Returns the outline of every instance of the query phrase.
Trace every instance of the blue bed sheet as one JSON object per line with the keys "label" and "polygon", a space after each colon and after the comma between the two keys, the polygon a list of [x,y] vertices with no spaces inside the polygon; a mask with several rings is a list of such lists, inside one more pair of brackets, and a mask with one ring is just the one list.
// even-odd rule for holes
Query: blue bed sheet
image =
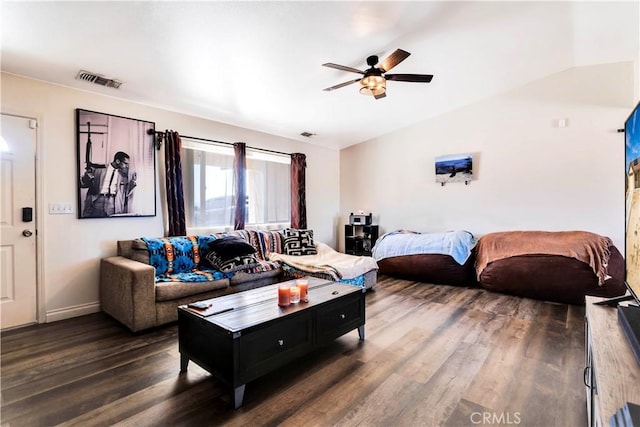
{"label": "blue bed sheet", "polygon": [[372,251],[372,255],[377,262],[386,258],[406,255],[425,254],[440,254],[449,255],[458,263],[462,265],[468,260],[477,241],[473,235],[466,231],[452,231],[436,233],[422,233],[406,230],[399,230],[386,233],[378,239]]}

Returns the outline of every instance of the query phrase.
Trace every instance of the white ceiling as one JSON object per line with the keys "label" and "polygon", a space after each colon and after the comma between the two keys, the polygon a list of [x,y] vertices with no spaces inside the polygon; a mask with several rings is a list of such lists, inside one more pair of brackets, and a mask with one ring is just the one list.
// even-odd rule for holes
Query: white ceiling
{"label": "white ceiling", "polygon": [[[217,2],[148,1],[138,2],[13,2],[1,1],[1,65],[2,71],[112,96],[332,148],[341,148],[376,137],[574,66],[638,60],[638,1],[614,2],[309,2],[305,1]],[[388,81],[386,98],[379,100],[360,95],[356,84],[328,93],[321,89],[355,78],[359,75],[320,66],[327,61],[364,70],[368,55],[376,54],[382,59],[399,47],[413,54],[393,69],[393,73],[434,74],[431,84]],[[124,81],[120,89],[107,88],[74,79],[80,69]],[[305,130],[316,135],[308,139],[298,135]]]}

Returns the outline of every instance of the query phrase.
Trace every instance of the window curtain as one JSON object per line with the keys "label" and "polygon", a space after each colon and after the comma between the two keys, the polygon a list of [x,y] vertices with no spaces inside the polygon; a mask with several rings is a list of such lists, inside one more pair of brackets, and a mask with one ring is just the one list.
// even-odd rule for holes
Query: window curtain
{"label": "window curtain", "polygon": [[246,144],[242,142],[234,143],[234,191],[236,198],[235,208],[234,227],[235,230],[241,230],[245,228],[246,206]]}
{"label": "window curtain", "polygon": [[166,190],[167,194],[168,220],[168,236],[182,236],[186,235],[186,227],[183,186],[181,158],[181,140],[178,132],[170,131],[166,130],[164,135],[165,143]]}
{"label": "window curtain", "polygon": [[303,229],[307,229],[306,206],[306,187],[305,180],[306,158],[305,154],[299,153],[293,153],[291,156],[291,228]]}

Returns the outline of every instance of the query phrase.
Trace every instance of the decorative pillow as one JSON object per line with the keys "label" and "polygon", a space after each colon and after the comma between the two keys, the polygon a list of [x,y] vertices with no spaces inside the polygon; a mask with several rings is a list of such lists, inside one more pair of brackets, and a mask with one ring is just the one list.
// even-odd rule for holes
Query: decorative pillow
{"label": "decorative pillow", "polygon": [[208,244],[208,254],[215,253],[215,257],[219,258],[226,261],[236,257],[253,254],[256,252],[255,248],[242,238],[234,236],[227,236],[216,239]]}
{"label": "decorative pillow", "polygon": [[239,238],[245,241],[252,246],[255,250],[256,255],[259,259],[261,255],[260,253],[260,249],[257,243],[253,237],[254,232],[250,230],[234,230],[213,234],[217,238],[230,237],[234,237]]}
{"label": "decorative pillow", "polygon": [[260,264],[254,253],[250,254],[241,255],[228,259],[222,259],[216,251],[210,251],[205,257],[213,269],[223,272],[233,272],[253,268]]}
{"label": "decorative pillow", "polygon": [[278,231],[257,230],[251,232],[254,245],[258,247],[257,254],[258,258],[263,261],[269,259],[269,254],[273,252],[278,253],[282,253],[282,247],[283,235],[282,230]]}
{"label": "decorative pillow", "polygon": [[316,255],[317,251],[314,244],[313,237],[313,230],[297,229],[285,229],[283,232],[284,236],[283,243],[283,253],[286,255]]}

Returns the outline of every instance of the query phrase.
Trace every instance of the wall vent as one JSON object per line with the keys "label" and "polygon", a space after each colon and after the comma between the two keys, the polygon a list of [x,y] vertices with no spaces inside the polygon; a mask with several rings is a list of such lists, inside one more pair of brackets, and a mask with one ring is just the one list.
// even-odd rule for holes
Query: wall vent
{"label": "wall vent", "polygon": [[114,79],[107,78],[102,75],[94,73],[87,71],[82,70],[77,74],[76,79],[85,81],[107,87],[111,87],[117,89],[121,86],[122,82]]}

